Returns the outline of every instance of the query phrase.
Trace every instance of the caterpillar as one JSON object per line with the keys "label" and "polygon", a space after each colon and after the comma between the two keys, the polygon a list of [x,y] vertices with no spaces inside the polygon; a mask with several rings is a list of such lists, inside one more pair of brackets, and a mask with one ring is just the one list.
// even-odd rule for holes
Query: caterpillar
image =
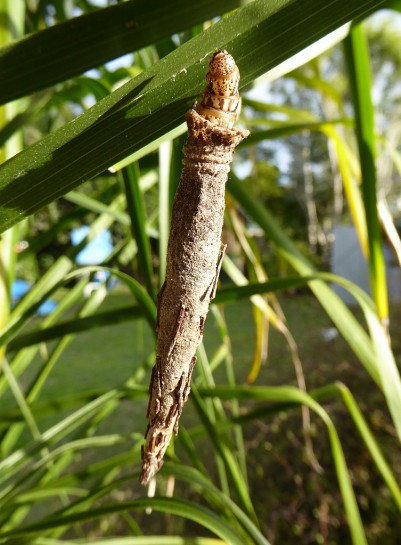
{"label": "caterpillar", "polygon": [[166,278],[158,296],[157,321],[156,327],[158,334],[155,364],[152,371],[149,389],[149,400],[147,412],[148,424],[142,449],[142,471],[139,479],[141,484],[146,485],[163,464],[163,457],[173,435],[178,433],[179,419],[190,392],[190,381],[196,361],[195,352],[201,340],[210,302],[214,298],[225,249],[221,244],[221,236],[225,203],[225,186],[235,147],[250,133],[233,127],[239,109],[239,71],[232,56],[220,50],[213,53],[206,78],[207,84],[200,103],[187,112],[188,139],[184,149],[183,169],[173,206],[167,255]]}
{"label": "caterpillar", "polygon": [[239,80],[239,70],[232,56],[225,51],[217,50],[211,58],[209,65],[209,70],[206,76],[207,85],[203,92],[203,96],[200,105],[195,108],[197,112],[213,123],[232,128],[237,118],[240,101],[238,90]]}

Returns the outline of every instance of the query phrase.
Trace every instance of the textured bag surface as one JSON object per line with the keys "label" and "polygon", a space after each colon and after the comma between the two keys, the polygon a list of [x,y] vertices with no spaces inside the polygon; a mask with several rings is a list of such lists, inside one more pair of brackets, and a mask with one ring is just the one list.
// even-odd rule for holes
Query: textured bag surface
{"label": "textured bag surface", "polygon": [[202,339],[204,325],[210,302],[214,298],[225,247],[220,245],[225,203],[225,186],[235,148],[249,133],[233,127],[239,107],[238,85],[239,81],[239,71],[232,56],[224,51],[217,51],[210,61],[206,87],[200,104],[187,113],[188,140],[184,148],[183,169],[173,208],[167,258],[166,279],[158,297],[158,314],[157,323],[158,337],[156,361],[152,373],[149,391],[150,395],[147,416],[149,423],[145,436],[146,442],[142,452],[142,471],[139,482],[146,484],[162,465],[164,455],[173,434],[178,433],[178,423],[184,405],[189,395],[191,375],[196,362],[195,351]]}

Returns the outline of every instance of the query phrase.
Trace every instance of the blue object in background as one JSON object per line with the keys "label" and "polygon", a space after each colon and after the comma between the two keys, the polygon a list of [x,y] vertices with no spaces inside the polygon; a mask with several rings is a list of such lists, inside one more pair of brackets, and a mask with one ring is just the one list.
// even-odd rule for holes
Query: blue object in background
{"label": "blue object in background", "polygon": [[[105,230],[88,243],[77,255],[75,260],[78,265],[98,265],[104,262],[105,259],[110,255],[113,250],[113,245],[110,230]],[[71,231],[71,240],[73,245],[76,246],[89,234],[89,226],[83,226]]]}
{"label": "blue object in background", "polygon": [[56,308],[58,304],[54,301],[50,299],[49,299],[42,303],[42,304],[37,311],[37,315],[43,317],[47,316],[53,312]]}
{"label": "blue object in background", "polygon": [[[88,243],[76,256],[76,263],[79,265],[100,265],[110,255],[113,250],[112,238],[109,230],[105,230]],[[27,294],[31,288],[32,284],[22,279],[17,279],[13,282],[11,290],[12,304],[14,307],[23,296]],[[87,235],[89,231],[89,226],[83,226],[71,231],[71,241],[74,246],[78,245]],[[58,306],[55,301],[48,299],[39,307],[36,314],[43,317],[49,315]],[[107,281],[110,276],[110,272],[101,270],[96,272],[91,283],[92,286],[101,284]],[[108,285],[109,288],[116,284],[117,280],[113,279]]]}
{"label": "blue object in background", "polygon": [[29,291],[31,287],[30,283],[24,280],[20,279],[16,279],[13,283],[12,285],[11,292],[11,296],[13,304],[14,304],[21,298]]}
{"label": "blue object in background", "polygon": [[[75,259],[76,263],[83,266],[98,265],[102,264],[113,251],[113,246],[111,234],[109,230],[105,230],[93,238],[77,255]],[[71,231],[71,241],[74,246],[79,245],[89,233],[89,226],[82,226]],[[91,284],[100,284],[105,282],[110,276],[110,272],[102,270],[96,272],[93,276]],[[114,279],[108,283],[108,287],[111,288],[118,282]]]}

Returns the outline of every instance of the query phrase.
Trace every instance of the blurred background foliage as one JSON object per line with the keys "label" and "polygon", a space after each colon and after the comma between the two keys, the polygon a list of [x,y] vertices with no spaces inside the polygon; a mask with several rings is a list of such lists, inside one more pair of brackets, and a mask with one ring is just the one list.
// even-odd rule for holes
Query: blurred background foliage
{"label": "blurred background foliage", "polygon": [[[401,264],[400,48],[401,2],[336,0],[325,6],[317,0],[171,2],[47,0],[0,0],[0,251],[0,331],[2,364],[0,378],[0,543],[45,545],[92,543],[105,545],[318,543],[323,544],[399,544],[401,502],[399,453],[401,432],[400,336]],[[202,91],[208,60],[216,48],[227,48],[241,67],[243,103],[239,123],[252,133],[238,149],[227,189],[224,241],[228,246],[216,300],[211,309],[182,426],[160,474],[147,491],[138,482],[150,372],[154,361],[156,295],[163,281],[171,208],[180,173],[185,132],[184,113]],[[336,229],[351,225],[357,243],[345,258],[349,265],[362,254],[370,286],[366,294],[362,280],[332,275]],[[349,308],[340,297],[339,284],[354,298]]]}

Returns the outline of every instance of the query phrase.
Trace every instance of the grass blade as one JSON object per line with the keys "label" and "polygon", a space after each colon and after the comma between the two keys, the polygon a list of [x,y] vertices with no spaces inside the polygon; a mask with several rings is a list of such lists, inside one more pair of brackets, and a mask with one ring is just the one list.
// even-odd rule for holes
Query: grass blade
{"label": "grass blade", "polygon": [[256,515],[248,491],[247,486],[232,452],[224,442],[220,440],[215,428],[208,416],[204,402],[200,397],[195,387],[193,385],[191,393],[191,398],[195,405],[199,415],[219,455],[224,462],[225,467],[234,485],[241,502],[244,510],[247,514],[254,522],[257,521]]}
{"label": "grass blade", "polygon": [[46,521],[41,522],[6,532],[0,533],[0,539],[8,537],[18,537],[34,533],[43,534],[44,531],[55,528],[66,528],[73,524],[106,516],[110,514],[125,512],[130,510],[145,509],[150,508],[156,511],[173,514],[179,516],[189,519],[207,528],[213,533],[231,545],[243,545],[243,543],[238,535],[231,529],[229,525],[210,510],[192,502],[162,497],[157,497],[153,498],[139,498],[135,500],[113,504],[100,508],[88,510],[82,513],[78,513],[55,518],[51,518]]}
{"label": "grass blade", "polygon": [[[329,287],[319,282],[312,282],[309,286],[352,349],[363,363],[370,374],[376,382],[380,383],[377,367],[377,362],[372,352],[372,346],[368,336],[347,307]],[[235,177],[231,175],[231,180],[227,183],[227,188],[246,212],[256,221],[265,232],[268,238],[276,244],[280,253],[292,266],[299,274],[307,276],[318,273],[305,257],[299,251],[295,245],[288,237],[261,203],[247,191]]]}
{"label": "grass blade", "polygon": [[167,467],[161,471],[167,471],[168,474],[172,474],[176,477],[192,485],[196,485],[201,487],[203,491],[210,493],[212,497],[217,499],[224,507],[228,507],[231,512],[241,523],[244,528],[254,540],[254,543],[260,545],[269,545],[268,540],[263,536],[259,530],[251,520],[231,499],[212,484],[210,480],[197,470],[182,465],[167,463],[164,465]]}
{"label": "grass blade", "polygon": [[378,216],[377,197],[377,186],[375,160],[376,156],[375,145],[374,120],[374,112],[371,97],[372,82],[368,46],[362,26],[358,25],[353,27],[349,35],[344,42],[346,59],[355,112],[355,126],[358,144],[362,177],[362,189],[368,234],[369,250],[369,261],[370,283],[374,300],[377,306],[379,315],[384,325],[388,327],[388,305],[385,264],[383,256],[381,230]]}
{"label": "grass blade", "polygon": [[204,396],[216,396],[222,399],[247,399],[269,401],[291,402],[299,404],[305,404],[321,418],[327,427],[338,480],[348,520],[353,544],[356,545],[368,545],[359,511],[341,444],[335,427],[326,411],[309,395],[293,387],[217,387],[214,389],[203,389],[199,392]]}
{"label": "grass blade", "polygon": [[392,494],[398,508],[401,512],[401,490],[395,478],[382,453],[380,448],[368,426],[364,417],[349,389],[343,383],[336,383],[336,386],[341,395],[346,406],[353,419],[353,420],[379,471]]}
{"label": "grass blade", "polygon": [[[271,289],[281,289],[285,287],[294,286],[309,282],[312,289],[315,284],[312,280],[318,278],[337,283],[349,291],[359,303],[364,313],[371,339],[366,339],[367,344],[365,348],[372,353],[372,358],[368,360],[360,359],[365,367],[381,388],[384,394],[396,429],[401,440],[401,379],[387,336],[380,323],[373,303],[363,290],[351,282],[340,277],[326,273],[317,273],[311,276],[289,279],[289,278],[270,281],[263,284],[256,284],[231,288],[223,288],[220,295],[215,296],[218,304],[220,296],[223,299],[228,296],[233,299],[247,293],[247,297]],[[354,319],[354,325],[349,324],[350,329],[348,335],[356,334],[360,325]],[[340,306],[336,314],[337,324],[341,319]],[[320,287],[317,293],[321,295]]]}
{"label": "grass blade", "polygon": [[150,242],[146,230],[145,206],[142,194],[140,190],[139,181],[140,176],[138,163],[133,163],[122,170],[123,177],[128,209],[131,221],[130,223],[132,235],[137,244],[138,250],[138,263],[142,270],[142,272],[148,292],[153,299],[155,299],[155,292],[153,282],[153,269]]}
{"label": "grass blade", "polygon": [[103,327],[115,325],[129,321],[143,318],[143,313],[138,305],[132,305],[108,311],[98,312],[95,314],[77,319],[76,318],[62,322],[53,326],[49,326],[44,329],[39,329],[19,336],[11,341],[8,346],[10,350],[19,350],[26,347],[55,339],[70,334],[75,334]]}

